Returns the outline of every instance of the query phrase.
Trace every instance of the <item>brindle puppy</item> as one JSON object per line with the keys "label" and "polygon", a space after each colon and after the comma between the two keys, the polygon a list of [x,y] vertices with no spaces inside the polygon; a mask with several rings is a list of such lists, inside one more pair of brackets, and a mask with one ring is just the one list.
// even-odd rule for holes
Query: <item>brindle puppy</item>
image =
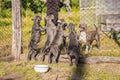
{"label": "brindle puppy", "polygon": [[92,42],[95,40],[97,43],[97,47],[99,50],[100,44],[100,36],[98,31],[98,27],[96,27],[95,23],[94,25],[96,29],[96,30],[91,31],[87,32],[87,25],[85,24],[81,24],[79,25],[80,35],[79,39],[82,43],[83,41],[86,45],[86,53],[88,53],[90,47],[92,47]]}

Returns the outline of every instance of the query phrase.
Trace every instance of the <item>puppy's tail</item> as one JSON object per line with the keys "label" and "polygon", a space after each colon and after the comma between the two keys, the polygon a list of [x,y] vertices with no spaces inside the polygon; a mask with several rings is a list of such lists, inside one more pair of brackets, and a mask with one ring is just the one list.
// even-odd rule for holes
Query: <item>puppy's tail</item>
{"label": "puppy's tail", "polygon": [[96,24],[93,25],[95,26],[97,33],[98,31],[98,26],[97,28]]}

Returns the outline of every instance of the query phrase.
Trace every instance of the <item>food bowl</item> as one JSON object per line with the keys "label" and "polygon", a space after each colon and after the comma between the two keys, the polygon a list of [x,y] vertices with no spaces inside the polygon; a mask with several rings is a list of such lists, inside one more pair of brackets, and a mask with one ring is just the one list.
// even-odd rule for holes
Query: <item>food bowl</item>
{"label": "food bowl", "polygon": [[35,72],[39,72],[43,73],[48,71],[49,67],[48,65],[35,65],[34,68]]}

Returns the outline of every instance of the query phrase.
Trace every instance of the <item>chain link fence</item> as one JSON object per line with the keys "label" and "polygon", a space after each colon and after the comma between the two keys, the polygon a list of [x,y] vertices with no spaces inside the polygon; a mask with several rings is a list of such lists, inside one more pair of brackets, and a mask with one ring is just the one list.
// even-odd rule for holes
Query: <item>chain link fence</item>
{"label": "chain link fence", "polygon": [[[6,2],[5,0],[0,0],[0,58],[2,56],[6,56],[10,54],[11,54],[12,39],[12,17],[11,19],[12,16],[11,15],[12,11],[10,7],[10,9],[6,9],[12,5],[8,2],[10,1]],[[5,5],[6,4],[8,5]]]}
{"label": "chain link fence", "polygon": [[93,24],[96,24],[102,27],[100,28],[104,31],[110,31],[111,28],[114,28],[115,30],[120,32],[120,26],[119,28],[120,22],[119,24],[120,20],[120,10],[119,3],[120,5],[120,0],[80,0],[80,21],[81,23],[85,23],[89,25],[87,26],[93,26]]}
{"label": "chain link fence", "polygon": [[[114,27],[115,30],[119,32],[120,30],[120,0],[79,0],[79,4],[81,5],[76,4],[81,7],[75,7],[77,8],[76,10],[74,6],[72,6],[72,13],[71,15],[62,9],[59,13],[59,18],[63,18],[64,19],[69,23],[71,22],[76,24],[85,23],[88,25],[88,29],[92,30],[94,29],[94,25],[92,24],[95,24],[101,27],[101,30],[105,32],[105,31],[109,31],[110,32],[111,27]],[[46,6],[44,0],[21,0],[22,6],[21,5],[22,17],[22,53],[26,53],[28,52],[27,48],[30,40],[31,35],[31,31],[33,23],[31,19],[36,15],[38,15],[42,16],[43,21],[42,19],[41,25],[44,26],[44,19],[46,15]],[[12,13],[11,4],[11,0],[0,0],[0,57],[2,56],[6,56],[10,54],[11,54],[12,38]],[[111,34],[107,34],[107,36],[102,34],[100,38],[101,38],[101,51],[92,50],[90,53],[90,55],[103,55],[116,56],[120,56],[119,52],[120,52],[119,48],[120,46],[119,40],[117,43],[115,42],[111,39],[109,39],[110,35]],[[44,45],[45,40],[45,36],[42,36],[40,43],[39,42],[38,46],[41,47]],[[76,27],[76,29],[79,35],[78,27]],[[74,4],[76,3],[73,0]],[[115,53],[117,54],[114,54]]]}
{"label": "chain link fence", "polygon": [[80,0],[80,23],[84,23],[87,24],[88,32],[90,28],[91,29],[94,30],[94,24],[96,24],[100,29],[100,31],[102,31],[100,35],[101,41],[101,52],[109,54],[111,54],[115,53],[119,55],[120,39],[120,5],[119,7],[120,3],[120,0]]}
{"label": "chain link fence", "polygon": [[[36,15],[38,15],[42,16],[42,17],[44,20],[46,9],[46,8],[44,0],[43,1],[41,0],[21,0],[21,8],[22,24],[22,53],[27,53],[28,51],[28,45],[30,40],[32,27],[33,23],[31,19]],[[11,54],[12,51],[11,47],[12,49],[12,5],[11,0],[0,0],[0,57],[5,56],[7,56]],[[43,25],[44,25],[44,21],[43,19],[41,23]]]}
{"label": "chain link fence", "polygon": [[80,23],[84,23],[88,25],[88,27],[92,27],[94,23],[95,25],[96,21],[96,0],[80,0]]}

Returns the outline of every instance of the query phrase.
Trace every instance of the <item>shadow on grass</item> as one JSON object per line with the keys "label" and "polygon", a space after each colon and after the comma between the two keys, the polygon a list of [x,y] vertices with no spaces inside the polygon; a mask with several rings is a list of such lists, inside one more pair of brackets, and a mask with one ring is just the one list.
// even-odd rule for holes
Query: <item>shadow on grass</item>
{"label": "shadow on grass", "polygon": [[114,41],[120,48],[120,41],[118,39],[114,39]]}
{"label": "shadow on grass", "polygon": [[73,73],[70,79],[67,80],[83,80],[84,79],[85,69],[86,71],[85,66],[85,64],[81,64],[77,67],[74,67],[73,69]]}
{"label": "shadow on grass", "polygon": [[87,70],[85,62],[87,61],[85,61],[86,57],[81,57],[80,60],[79,66],[74,66],[72,69],[72,73],[69,78],[66,79],[69,80],[84,80],[84,79],[86,72],[86,68]]}

